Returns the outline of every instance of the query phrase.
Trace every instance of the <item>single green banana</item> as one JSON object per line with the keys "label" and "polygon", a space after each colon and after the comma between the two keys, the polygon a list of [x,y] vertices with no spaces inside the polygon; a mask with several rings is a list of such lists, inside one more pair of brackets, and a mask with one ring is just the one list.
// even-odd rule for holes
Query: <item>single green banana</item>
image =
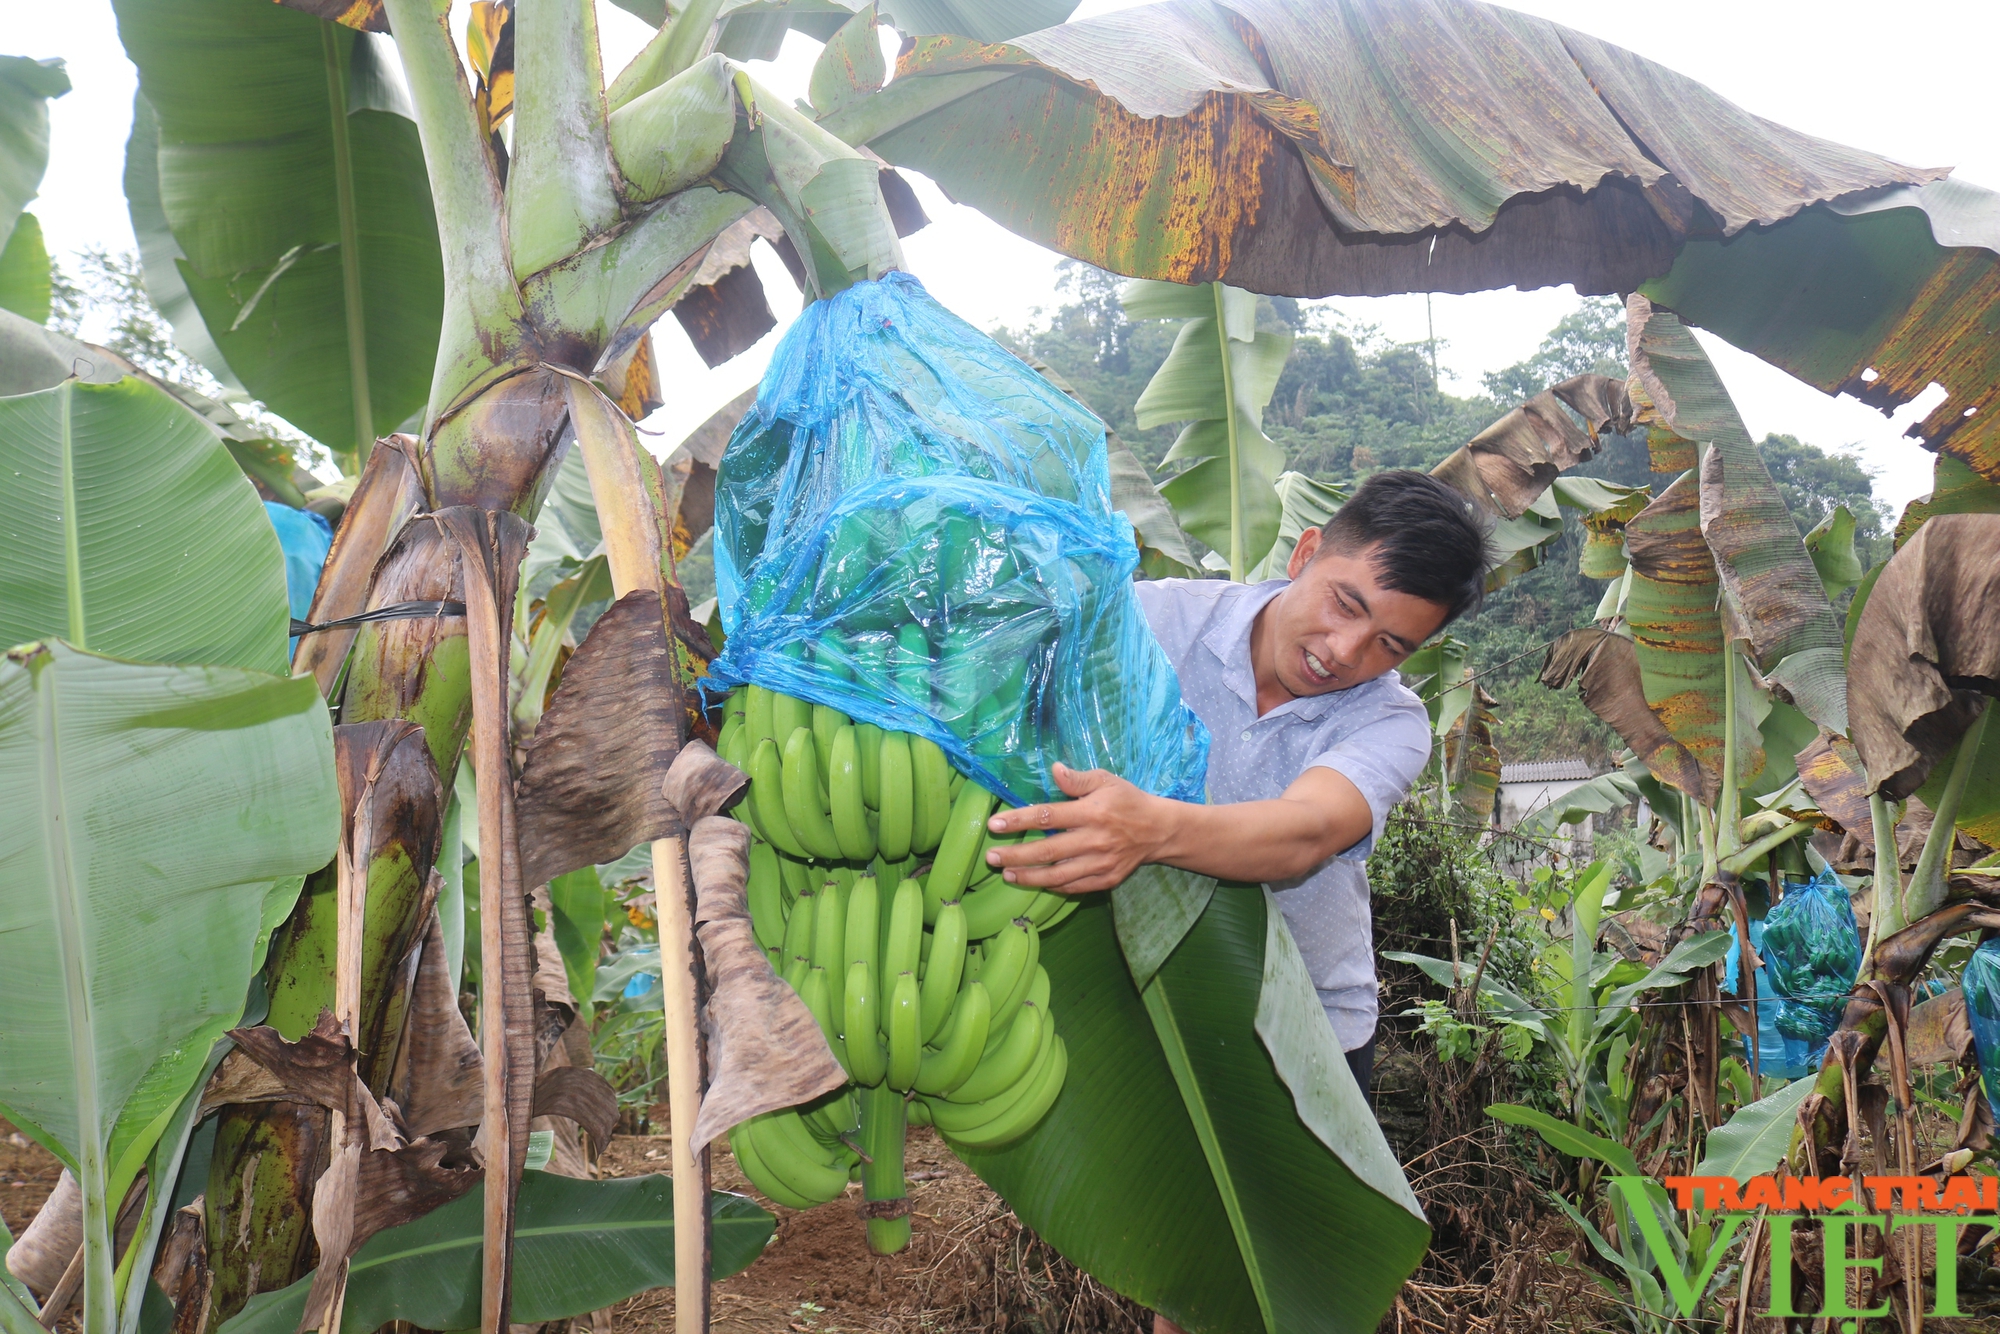
{"label": "single green banana", "polygon": [[1033,888],[1009,884],[997,875],[981,881],[965,893],[962,899],[967,919],[968,939],[981,940],[1000,934],[1014,920],[1022,917],[1035,906],[1043,892]]}
{"label": "single green banana", "polygon": [[752,841],[748,856],[747,897],[754,935],[759,945],[767,949],[779,946],[784,938],[785,918],[781,872],[777,853],[768,843]]}
{"label": "single green banana", "polygon": [[827,969],[814,965],[807,970],[800,995],[821,1030],[829,1048],[844,1070],[850,1074],[845,1046],[841,1038],[839,1022],[836,1021],[827,980]]}
{"label": "single green banana", "polygon": [[722,719],[725,724],[732,718],[740,718],[744,716],[747,708],[747,690],[741,685],[728,691],[724,696],[722,712]]}
{"label": "single green banana", "polygon": [[922,928],[922,891],[917,882],[906,880],[898,885],[892,897],[888,928],[881,955],[882,963],[881,970],[883,978],[893,978],[904,971],[914,975],[920,963]]}
{"label": "single green banana", "polygon": [[980,983],[969,983],[956,999],[951,1027],[946,1031],[942,1045],[937,1050],[924,1053],[914,1088],[921,1094],[936,1096],[949,1094],[973,1074],[982,1058],[991,1018],[991,1003],[987,992]]}
{"label": "single green banana", "polygon": [[1018,1005],[1025,994],[1024,978],[1033,966],[1031,928],[1025,919],[1017,919],[1004,930],[987,940],[982,947],[983,962],[978,975],[994,1000],[995,1036],[1013,1019],[1011,1005]]}
{"label": "single green banana", "polygon": [[788,912],[797,899],[798,895],[813,883],[813,867],[809,861],[790,856],[780,855],[779,862],[784,901]]}
{"label": "single green banana", "polygon": [[745,754],[753,754],[762,740],[779,741],[773,722],[773,693],[753,683],[745,687],[746,704],[745,711]]}
{"label": "single green banana", "polygon": [[891,655],[897,688],[919,710],[928,711],[931,704],[931,683],[932,653],[925,626],[915,621],[908,621],[898,627],[896,646]]}
{"label": "single green banana", "polygon": [[1039,1124],[1053,1106],[1066,1080],[1067,1066],[1066,1044],[1058,1036],[1038,1076],[1023,1094],[985,1123],[959,1132],[945,1132],[949,1140],[956,1145],[975,1150],[989,1150],[1001,1148],[1025,1136]]}
{"label": "single green banana", "polygon": [[1026,940],[1025,956],[1017,973],[1011,990],[1003,992],[990,969],[982,978],[993,993],[997,1013],[1009,1013],[1027,999],[1035,980],[1039,965],[1040,933],[1032,924],[1022,919],[1017,919],[1008,932],[997,939],[1007,940],[1016,927],[1025,932]]}
{"label": "single green banana", "polygon": [[744,723],[740,714],[734,714],[726,717],[717,735],[715,750],[717,756],[732,764],[736,764],[735,757],[744,732]]}
{"label": "single green banana", "polygon": [[846,715],[834,707],[815,703],[812,707],[812,718],[811,725],[815,740],[821,781],[831,786],[831,750],[833,741],[840,729],[852,725]]}
{"label": "single green banana", "polygon": [[759,1116],[756,1136],[757,1152],[766,1167],[795,1193],[817,1204],[837,1198],[846,1190],[848,1172],[845,1160],[832,1158],[813,1138],[794,1111],[787,1109]]}
{"label": "single green banana", "polygon": [[831,821],[843,858],[853,861],[869,861],[876,854],[877,840],[868,823],[856,728],[849,726],[840,729],[830,743],[831,773],[828,781]]}
{"label": "single green banana", "polygon": [[885,1027],[888,1038],[887,1081],[891,1087],[907,1091],[913,1084],[919,1072],[922,1052],[921,1029],[922,1022],[919,983],[914,971],[904,971],[896,976],[891,992]]}
{"label": "single green banana", "polygon": [[915,808],[913,816],[913,850],[922,853],[933,853],[944,833],[951,813],[950,783],[953,773],[950,763],[942,750],[927,738],[913,735],[910,740]]}
{"label": "single green banana", "polygon": [[824,970],[829,994],[829,1014],[837,1031],[844,1012],[843,995],[847,961],[844,957],[845,931],[850,892],[838,879],[829,877],[817,895],[813,936],[812,955],[815,966]]}
{"label": "single green banana", "polygon": [[781,976],[794,990],[802,995],[806,977],[812,965],[809,955],[795,955],[786,960]]}
{"label": "single green banana", "polygon": [[820,800],[815,745],[810,727],[799,727],[791,733],[784,747],[781,790],[784,813],[794,836],[815,860],[830,862],[841,860],[841,850],[828,815]]}
{"label": "single green banana", "polygon": [[1036,898],[1023,915],[1040,928],[1056,916],[1070,896],[1047,891],[1038,891]]}
{"label": "single green banana", "polygon": [[987,868],[974,865],[987,836],[986,822],[992,811],[996,798],[977,784],[968,782],[963,787],[947,816],[928,879],[932,894],[942,900],[958,899],[974,876],[983,876]]}
{"label": "single green banana", "polygon": [[797,728],[804,727],[810,729],[812,721],[811,706],[808,702],[785,694],[773,692],[772,707],[772,737],[782,747]]}
{"label": "single green banana", "polygon": [[1044,936],[1070,920],[1070,916],[1082,901],[1080,894],[1055,894],[1062,901],[1061,905],[1048,915],[1046,922],[1038,922]]}
{"label": "single green banana", "polygon": [[879,810],[881,805],[881,783],[880,750],[884,732],[878,725],[863,722],[856,724],[857,742],[865,805],[872,810]]}
{"label": "single green banana", "polygon": [[849,966],[844,986],[844,1031],[849,1073],[854,1082],[865,1087],[881,1083],[887,1073],[886,1054],[879,1032],[880,1016],[874,969],[867,960],[856,960]]}
{"label": "single green banana", "polygon": [[911,1126],[932,1126],[933,1122],[930,1108],[927,1098],[910,1099],[906,1105],[906,1114],[907,1124]]}
{"label": "single green banana", "polygon": [[857,873],[851,868],[843,865],[837,865],[825,868],[824,874],[842,885],[844,891],[850,893],[857,877]]}
{"label": "single green banana", "polygon": [[966,955],[966,942],[963,907],[956,900],[944,904],[938,915],[935,927],[929,938],[933,943],[924,971],[921,995],[924,1043],[932,1043],[946,1026],[959,994]]}
{"label": "single green banana", "polygon": [[961,772],[954,772],[949,785],[949,795],[955,803],[965,784],[969,781],[966,775]]}
{"label": "single green banana", "polygon": [[910,857],[912,851],[915,798],[910,739],[907,734],[892,732],[884,735],[880,748],[878,852],[885,862],[900,862]]}
{"label": "single green banana", "polygon": [[815,891],[808,890],[801,893],[786,921],[785,931],[780,947],[783,957],[788,961],[800,957],[811,958],[816,920],[817,895]]}
{"label": "single green banana", "polygon": [[751,778],[749,802],[753,803],[757,832],[781,850],[803,860],[812,856],[796,836],[786,815],[781,756],[776,743],[767,738],[759,742],[751,757],[749,773]]}
{"label": "single green banana", "polygon": [[1050,1007],[1050,979],[1046,969],[1037,963],[1024,1003],[1033,1005],[1044,1015],[1052,1014]]}
{"label": "single green banana", "polygon": [[868,963],[872,969],[879,961],[880,939],[880,883],[874,875],[863,875],[857,879],[848,898],[842,959],[847,966],[859,961]]}
{"label": "single green banana", "polygon": [[767,1166],[759,1149],[753,1118],[732,1129],[729,1135],[730,1148],[739,1165],[753,1186],[767,1198],[784,1207],[802,1210],[815,1207],[816,1201],[795,1190]]}
{"label": "single green banana", "polygon": [[986,1102],[1014,1087],[1027,1075],[1040,1053],[1046,1037],[1054,1031],[1041,1013],[1031,1007],[1023,1007],[1021,1013],[1009,1026],[1005,1037],[995,1046],[992,1038],[993,1026],[989,1023],[988,1048],[972,1074],[950,1093],[951,1101],[969,1104]]}

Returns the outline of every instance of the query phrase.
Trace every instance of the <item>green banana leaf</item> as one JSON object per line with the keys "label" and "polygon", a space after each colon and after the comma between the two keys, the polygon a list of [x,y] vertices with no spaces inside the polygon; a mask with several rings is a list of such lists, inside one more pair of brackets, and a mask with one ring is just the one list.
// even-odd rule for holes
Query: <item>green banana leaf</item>
{"label": "green banana leaf", "polygon": [[[1984,730],[1980,747],[1962,793],[1955,823],[1959,830],[1990,846],[2000,845],[2000,728],[1989,723]],[[1917,796],[1934,810],[1942,799],[1945,786],[1956,762],[1961,743],[1937,763]]]}
{"label": "green banana leaf", "polygon": [[1594,1134],[1568,1121],[1559,1119],[1537,1109],[1515,1104],[1498,1104],[1485,1108],[1489,1116],[1504,1123],[1532,1129],[1552,1147],[1571,1157],[1592,1159],[1605,1163],[1621,1175],[1630,1176],[1643,1175],[1631,1150],[1622,1144]]}
{"label": "green banana leaf", "polygon": [[0,665],[0,963],[7,1023],[0,1027],[0,1111],[63,1160],[83,1188],[85,1224],[84,1302],[90,1329],[115,1327],[111,1215],[204,1066],[213,1042],[236,1023],[270,931],[289,912],[305,873],[325,865],[335,846],[339,821],[330,720],[313,682],[224,667],[151,666],[97,656],[55,641],[13,650]]}
{"label": "green banana leaf", "polygon": [[1835,598],[1861,581],[1866,573],[1854,545],[1855,519],[1846,505],[1837,505],[1829,515],[1805,535],[1804,543],[1829,599]]}
{"label": "green banana leaf", "polygon": [[1048,1117],[1023,1140],[1004,1150],[964,1155],[1027,1225],[1101,1282],[1160,1311],[1189,1331],[1372,1331],[1428,1244],[1428,1228],[1344,1061],[1275,902],[1264,892],[1239,886],[1216,889],[1195,925],[1140,992],[1121,955],[1108,904],[1092,899],[1043,941],[1041,959],[1052,981],[1052,1014],[1070,1053],[1067,1083]]}
{"label": "green banana leaf", "polygon": [[1262,415],[1290,353],[1293,337],[1289,330],[1271,327],[1268,299],[1220,284],[1193,286],[1137,279],[1121,289],[1120,300],[1134,319],[1177,318],[1185,320],[1167,358],[1134,405],[1135,422],[1142,430],[1177,421],[1187,423],[1163,462],[1191,465],[1160,487],[1188,532],[1228,559],[1231,578],[1244,579],[1279,539],[1282,508],[1275,486],[1283,466],[1283,451],[1262,432]]}
{"label": "green banana leaf", "polygon": [[549,886],[553,918],[553,930],[572,996],[588,1004],[596,989],[597,967],[606,917],[606,897],[596,867],[586,866],[553,878]]}
{"label": "green banana leaf", "polygon": [[1941,454],[1935,463],[1933,491],[1909,503],[1899,522],[1893,537],[1898,550],[1928,518],[1941,514],[1962,513],[2000,513],[2000,482],[1983,477],[1957,458]]}
{"label": "green banana leaf", "polygon": [[1295,471],[1285,471],[1276,480],[1274,486],[1280,505],[1279,529],[1274,545],[1249,573],[1248,582],[1284,577],[1293,551],[1306,528],[1323,526],[1349,498],[1350,492],[1345,485],[1322,483]]}
{"label": "green banana leaf", "polygon": [[1798,1108],[1815,1087],[1815,1079],[1800,1078],[1757,1101],[1739,1108],[1729,1121],[1709,1132],[1703,1158],[1693,1175],[1727,1176],[1740,1180],[1772,1171],[1788,1152]]}
{"label": "green banana leaf", "polygon": [[[517,1323],[537,1324],[584,1315],[645,1291],[674,1284],[673,1204],[670,1178],[662,1175],[591,1181],[531,1170],[522,1176],[516,1215],[512,1310]],[[352,1258],[339,1334],[364,1334],[400,1319],[426,1330],[476,1329],[479,1320],[483,1184],[417,1220],[377,1233]],[[745,1196],[718,1192],[711,1195],[713,1226],[712,1277],[719,1280],[745,1269],[761,1254],[775,1227],[775,1218]],[[218,1334],[294,1334],[303,1315],[311,1274],[286,1288],[256,1296]]]}
{"label": "green banana leaf", "polygon": [[35,198],[47,165],[49,150],[49,100],[65,95],[72,87],[60,59],[37,60],[22,56],[0,56],[0,247],[6,246],[24,207]]}
{"label": "green banana leaf", "polygon": [[1631,777],[1621,770],[1614,770],[1582,783],[1556,798],[1522,823],[1525,828],[1553,831],[1562,824],[1579,823],[1590,816],[1636,805],[1642,796]]}
{"label": "green banana leaf", "polygon": [[0,646],[59,636],[78,646],[135,660],[200,663],[282,673],[287,669],[288,608],[282,552],[258,498],[212,430],[166,392],[130,376],[111,384],[67,382],[39,392],[0,400],[0,474],[11,478],[0,499]]}
{"label": "green banana leaf", "polygon": [[23,213],[16,220],[11,234],[0,250],[0,307],[38,324],[46,322],[50,315],[53,290],[50,265],[39,220],[32,214]]}
{"label": "green banana leaf", "polygon": [[[397,54],[385,38],[355,32],[276,5],[224,0],[115,0],[121,40],[139,72],[139,89],[157,117],[156,165],[128,164],[128,181],[156,179],[160,214],[153,215],[150,198],[134,197],[133,225],[179,342],[196,356],[212,343],[227,361],[217,369],[284,418],[339,452],[365,453],[376,435],[393,430],[424,406],[439,345],[444,269],[419,135],[392,74]],[[176,264],[194,310],[181,306],[171,281],[154,277],[168,261]],[[150,137],[136,131],[129,152],[143,153]]]}

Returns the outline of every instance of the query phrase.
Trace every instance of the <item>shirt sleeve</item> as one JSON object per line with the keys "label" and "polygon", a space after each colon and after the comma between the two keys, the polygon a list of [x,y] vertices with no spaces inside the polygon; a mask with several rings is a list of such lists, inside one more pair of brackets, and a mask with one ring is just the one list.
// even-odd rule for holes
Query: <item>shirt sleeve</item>
{"label": "shirt sleeve", "polygon": [[1384,701],[1378,716],[1306,763],[1305,768],[1326,767],[1350,779],[1368,803],[1373,821],[1370,834],[1340,856],[1353,861],[1364,861],[1382,835],[1389,811],[1406,797],[1431,755],[1431,732],[1424,706],[1404,691],[1405,699]]}

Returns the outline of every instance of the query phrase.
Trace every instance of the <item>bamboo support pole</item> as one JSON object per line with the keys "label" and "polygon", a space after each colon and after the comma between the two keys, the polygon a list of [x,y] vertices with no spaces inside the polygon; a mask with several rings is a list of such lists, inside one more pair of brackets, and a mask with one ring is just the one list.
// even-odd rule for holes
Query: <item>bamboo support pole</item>
{"label": "bamboo support pole", "polygon": [[[710,1318],[710,1260],[712,1227],[708,1211],[710,1176],[708,1151],[692,1151],[692,1134],[708,1079],[700,1035],[699,965],[693,927],[693,901],[683,836],[654,841],[652,853],[663,988],[664,1043],[667,1057],[675,1227],[675,1301],[677,1334],[706,1334]],[[670,534],[659,470],[641,451],[632,427],[619,408],[585,380],[569,375],[566,385],[571,415],[603,531],[614,597],[649,588],[662,596],[662,619]],[[673,629],[667,624],[668,644],[673,644]]]}

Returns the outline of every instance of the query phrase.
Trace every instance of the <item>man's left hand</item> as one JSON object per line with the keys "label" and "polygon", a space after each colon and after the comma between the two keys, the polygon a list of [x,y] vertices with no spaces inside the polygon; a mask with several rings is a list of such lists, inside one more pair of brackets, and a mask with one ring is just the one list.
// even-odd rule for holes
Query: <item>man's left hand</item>
{"label": "man's left hand", "polygon": [[1155,859],[1165,845],[1167,814],[1175,804],[1149,794],[1106,770],[1077,771],[1057,762],[1051,769],[1058,788],[1073,800],[999,811],[988,822],[994,834],[1046,831],[1051,837],[988,850],[988,866],[1002,868],[1007,882],[1067,894],[1079,894],[1111,889],[1124,881],[1140,864]]}

